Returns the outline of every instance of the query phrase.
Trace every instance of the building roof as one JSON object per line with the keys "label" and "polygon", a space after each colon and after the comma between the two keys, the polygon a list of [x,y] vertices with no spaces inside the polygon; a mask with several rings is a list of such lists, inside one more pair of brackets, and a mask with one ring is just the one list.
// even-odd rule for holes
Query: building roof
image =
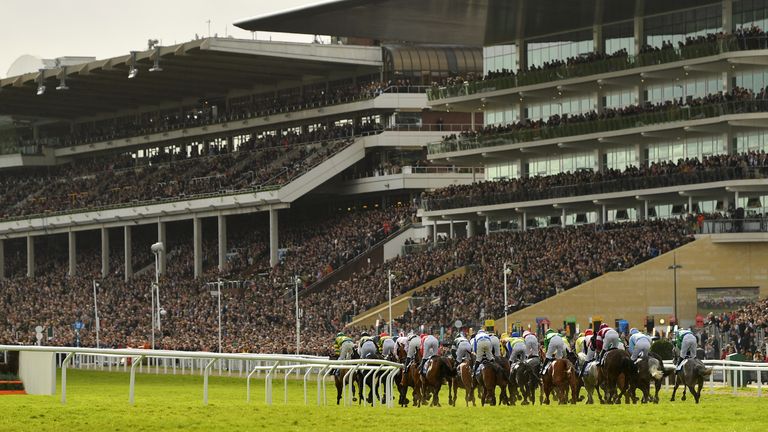
{"label": "building roof", "polygon": [[[132,79],[127,78],[132,62],[132,54],[0,79],[0,115],[12,115],[18,117],[68,119],[170,103],[187,99],[226,95],[228,91],[238,89],[252,89],[256,92],[272,89],[277,85],[299,85],[303,82],[326,79],[331,74],[361,74],[378,72],[382,65],[381,48],[369,47],[258,41],[223,38],[206,38],[136,53],[137,76]],[[35,95],[42,77],[46,90],[43,95]],[[150,72],[159,53],[160,72]],[[56,90],[64,77],[68,89]]]}
{"label": "building roof", "polygon": [[631,20],[636,14],[649,15],[717,3],[717,0],[484,0],[330,0],[315,5],[297,8],[239,21],[234,25],[250,31],[270,31],[368,38],[382,40],[391,40],[459,45],[491,45],[513,41],[519,38],[531,38],[568,30],[589,28],[595,24]]}

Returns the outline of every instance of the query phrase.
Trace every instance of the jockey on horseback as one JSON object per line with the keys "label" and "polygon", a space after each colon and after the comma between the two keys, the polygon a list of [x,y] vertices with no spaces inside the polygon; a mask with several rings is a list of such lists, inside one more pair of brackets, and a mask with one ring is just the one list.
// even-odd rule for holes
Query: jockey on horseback
{"label": "jockey on horseback", "polygon": [[466,359],[471,357],[472,348],[468,340],[462,335],[460,335],[454,339],[452,349],[457,366],[463,362]]}
{"label": "jockey on horseback", "polygon": [[421,339],[416,333],[410,332],[407,338],[407,347],[405,369],[407,370],[410,364],[416,357],[420,348],[421,343]]}
{"label": "jockey on horseback", "polygon": [[370,358],[376,355],[378,351],[377,347],[372,336],[366,332],[362,332],[360,338],[358,348],[358,353],[362,359]]}
{"label": "jockey on horseback", "polygon": [[439,343],[438,339],[434,336],[430,334],[422,334],[421,337],[421,355],[422,357],[420,367],[423,375],[425,372],[423,368],[427,360],[434,356],[438,356],[439,347]]}
{"label": "jockey on horseback", "polygon": [[601,362],[606,352],[619,347],[620,341],[618,332],[604,323],[601,325],[596,338],[596,349],[598,356],[598,362]]}
{"label": "jockey on horseback", "polygon": [[385,332],[382,332],[379,336],[379,349],[385,359],[390,356],[390,354],[396,355],[396,343],[394,339]]}
{"label": "jockey on horseback", "polygon": [[501,354],[501,342],[498,336],[496,336],[495,332],[490,332],[489,335],[492,345],[492,350],[494,357],[502,355]]}
{"label": "jockey on horseback", "polygon": [[698,342],[696,336],[688,329],[679,329],[676,336],[675,345],[679,351],[679,356],[676,368],[678,372],[682,370],[685,362],[688,358],[695,358],[697,349],[697,344]]}
{"label": "jockey on horseback", "polygon": [[579,333],[577,338],[575,341],[574,345],[574,349],[576,354],[584,353],[586,354],[584,347],[585,332],[580,332],[582,333]]}
{"label": "jockey on horseback", "polygon": [[628,351],[631,355],[631,360],[636,363],[643,358],[647,358],[651,347],[651,338],[633,327],[630,331],[630,336],[628,344]]}
{"label": "jockey on horseback", "polygon": [[593,361],[596,355],[596,338],[593,333],[593,329],[587,329],[584,333],[584,337],[581,344],[581,348],[586,354],[587,358],[583,365],[579,376],[584,376],[587,365]]}
{"label": "jockey on horseback", "polygon": [[483,330],[479,330],[473,339],[475,343],[473,347],[478,361],[475,364],[475,373],[480,363],[490,362],[494,362],[493,348],[493,344],[489,335]]}
{"label": "jockey on horseback", "polygon": [[561,359],[564,357],[566,350],[565,343],[562,336],[553,329],[550,328],[545,335],[544,341],[544,345],[546,353],[545,360],[541,372],[543,376],[546,372],[547,368],[551,361],[555,359]]}
{"label": "jockey on horseback", "polygon": [[339,332],[336,336],[334,343],[334,353],[338,356],[338,360],[348,360],[352,358],[353,350],[354,346],[354,342],[352,338],[346,336],[343,332]]}
{"label": "jockey on horseback", "polygon": [[516,363],[525,359],[526,355],[526,349],[524,339],[520,337],[517,332],[513,332],[507,339],[504,344],[505,349],[507,357],[511,363]]}
{"label": "jockey on horseback", "polygon": [[537,357],[539,356],[539,344],[538,340],[534,334],[526,330],[523,334],[524,343],[526,348],[526,353],[528,358]]}

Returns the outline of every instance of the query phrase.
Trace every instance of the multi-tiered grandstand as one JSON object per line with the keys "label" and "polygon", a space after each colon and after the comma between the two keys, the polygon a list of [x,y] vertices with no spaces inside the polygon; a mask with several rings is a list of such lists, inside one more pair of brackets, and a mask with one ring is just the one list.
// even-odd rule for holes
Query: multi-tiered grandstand
{"label": "multi-tiered grandstand", "polygon": [[[294,341],[294,289],[298,283],[302,347],[305,352],[327,352],[330,335],[345,327],[382,327],[387,321],[388,274],[392,274],[395,328],[446,331],[458,320],[471,327],[513,311],[510,321],[525,324],[671,318],[690,325],[703,310],[697,299],[712,288],[765,291],[765,270],[757,263],[768,255],[764,204],[768,193],[766,144],[768,35],[761,29],[768,2],[741,0],[662,2],[636,0],[633,7],[597,0],[588,2],[456,1],[447,10],[440,1],[387,1],[375,7],[344,1],[237,23],[246,29],[339,35],[334,44],[303,44],[208,38],[75,65],[56,67],[0,80],[0,114],[10,118],[0,130],[3,194],[0,198],[2,309],[10,311],[0,333],[3,342],[30,342],[36,325],[44,325],[55,343],[97,344],[95,302],[99,313],[99,345],[146,345],[157,326],[159,346],[177,349],[216,349],[216,301],[209,283],[224,280],[223,350],[282,351]],[[152,325],[153,310],[160,314],[160,326]],[[157,270],[160,290],[150,289]],[[149,297],[159,291],[159,305]]]}

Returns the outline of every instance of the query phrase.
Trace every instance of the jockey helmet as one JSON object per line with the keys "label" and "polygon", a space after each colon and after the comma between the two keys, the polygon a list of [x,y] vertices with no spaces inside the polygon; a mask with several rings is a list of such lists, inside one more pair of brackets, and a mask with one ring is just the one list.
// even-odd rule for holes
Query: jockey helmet
{"label": "jockey helmet", "polygon": [[608,328],[608,324],[606,323],[602,323],[600,326],[600,330],[607,328]]}
{"label": "jockey helmet", "polygon": [[547,330],[546,334],[550,334],[557,333],[554,329],[551,328]]}
{"label": "jockey helmet", "polygon": [[631,330],[630,328],[629,334],[632,335],[633,335],[639,332],[640,331],[636,328],[632,328]]}
{"label": "jockey helmet", "polygon": [[371,335],[367,332],[362,332],[360,336],[363,337],[368,337]]}
{"label": "jockey helmet", "polygon": [[526,330],[525,332],[524,330],[523,336],[524,338],[530,335],[532,335],[532,333],[530,331]]}
{"label": "jockey helmet", "polygon": [[585,338],[587,336],[592,336],[593,334],[593,330],[591,329],[587,329],[584,333]]}
{"label": "jockey helmet", "polygon": [[378,336],[381,338],[388,337],[389,335],[388,336],[387,332],[383,332]]}
{"label": "jockey helmet", "polygon": [[511,335],[511,337],[516,337],[514,338],[520,337],[519,333],[517,332],[513,332]]}
{"label": "jockey helmet", "polygon": [[336,337],[343,337],[345,336],[344,332],[338,332],[336,335]]}

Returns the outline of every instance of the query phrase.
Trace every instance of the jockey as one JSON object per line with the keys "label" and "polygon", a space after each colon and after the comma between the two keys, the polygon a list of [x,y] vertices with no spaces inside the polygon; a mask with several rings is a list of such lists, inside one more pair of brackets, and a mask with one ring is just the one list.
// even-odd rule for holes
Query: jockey
{"label": "jockey", "polygon": [[385,332],[382,332],[379,336],[379,349],[385,359],[391,354],[396,355],[396,343],[394,339]]}
{"label": "jockey", "polygon": [[354,345],[354,341],[350,338],[346,336],[343,332],[339,332],[336,336],[334,343],[334,351],[337,356],[339,360],[347,360],[351,359],[353,351]]}
{"label": "jockey", "polygon": [[524,360],[526,355],[526,350],[525,343],[524,339],[519,336],[519,333],[513,332],[511,336],[507,339],[504,345],[506,354],[506,356],[512,364]]}
{"label": "jockey", "polygon": [[698,342],[696,336],[688,329],[679,329],[677,335],[675,345],[679,351],[679,359],[676,370],[678,371],[682,370],[685,360],[689,358],[695,358],[697,349],[697,344]]}
{"label": "jockey", "polygon": [[492,341],[489,335],[483,329],[477,332],[474,338],[474,344],[473,348],[476,354],[478,361],[478,363],[486,361],[494,361],[493,352]]}
{"label": "jockey", "polygon": [[455,353],[455,358],[457,365],[463,362],[467,358],[471,359],[472,348],[468,340],[462,335],[461,335],[454,339],[453,346]]}
{"label": "jockey", "polygon": [[575,340],[574,349],[576,354],[585,353],[584,346],[585,333],[581,332],[580,334],[579,332],[577,339]]}
{"label": "jockey", "polygon": [[424,373],[423,368],[426,361],[434,356],[438,356],[439,346],[439,342],[437,338],[431,334],[427,335],[426,334],[421,336],[421,355],[422,357],[420,366],[420,370]]}
{"label": "jockey", "polygon": [[490,332],[489,335],[492,345],[492,352],[494,356],[495,357],[500,356],[501,344],[500,339],[494,332]]}
{"label": "jockey", "polygon": [[593,361],[596,355],[596,338],[593,333],[593,329],[587,329],[584,333],[584,337],[581,348],[585,353],[587,357],[581,369],[580,376],[583,376],[588,364]]}
{"label": "jockey", "polygon": [[366,332],[362,332],[360,338],[358,347],[358,351],[360,358],[364,359],[369,358],[376,355],[378,351],[376,344],[372,336]]}
{"label": "jockey", "polygon": [[630,336],[628,344],[628,351],[631,355],[632,361],[636,362],[642,358],[647,358],[651,347],[651,339],[646,335],[635,328],[631,328],[629,332]]}
{"label": "jockey", "polygon": [[605,323],[602,323],[598,332],[596,340],[596,349],[598,356],[598,361],[601,361],[606,352],[619,347],[620,341],[619,334]]}
{"label": "jockey", "polygon": [[542,376],[546,371],[547,367],[552,360],[557,359],[562,359],[566,353],[565,342],[562,336],[554,330],[550,328],[545,335],[544,344],[546,355],[544,363],[542,367]]}
{"label": "jockey", "polygon": [[407,347],[405,368],[407,369],[411,361],[415,359],[418,353],[421,344],[421,340],[419,336],[412,332],[408,335],[407,342]]}
{"label": "jockey", "polygon": [[539,343],[537,337],[531,332],[526,330],[523,334],[524,343],[526,348],[526,353],[528,358],[537,357],[539,354]]}

